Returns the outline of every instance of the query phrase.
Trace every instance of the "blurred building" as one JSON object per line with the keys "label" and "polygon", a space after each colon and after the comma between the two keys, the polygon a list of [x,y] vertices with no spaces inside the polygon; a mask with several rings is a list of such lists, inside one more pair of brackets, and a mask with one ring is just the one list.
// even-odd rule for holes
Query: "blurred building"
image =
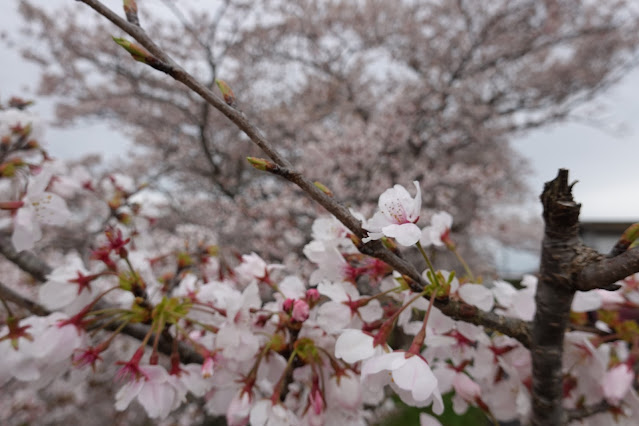
{"label": "blurred building", "polygon": [[[516,281],[520,279],[523,274],[530,273],[538,273],[540,252],[513,249],[508,247],[497,246],[492,249],[495,254],[495,260],[498,277]],[[584,243],[603,254],[609,253],[617,241],[626,229],[635,222],[629,221],[586,221],[580,223],[580,235]]]}
{"label": "blurred building", "polygon": [[596,249],[598,251],[603,254],[608,254],[619,238],[628,227],[634,223],[629,221],[587,221],[580,224],[580,235],[585,244]]}

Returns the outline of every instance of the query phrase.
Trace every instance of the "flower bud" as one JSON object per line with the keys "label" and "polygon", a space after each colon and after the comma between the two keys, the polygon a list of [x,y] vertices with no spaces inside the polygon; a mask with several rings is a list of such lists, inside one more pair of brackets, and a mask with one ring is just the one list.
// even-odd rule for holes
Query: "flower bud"
{"label": "flower bud", "polygon": [[303,300],[295,300],[294,305],[293,303],[292,317],[295,321],[304,322],[309,316],[309,305]]}
{"label": "flower bud", "polygon": [[262,171],[269,171],[274,170],[277,166],[273,163],[267,160],[262,158],[252,157],[247,157],[247,161],[255,168]]}
{"label": "flower bud", "polygon": [[148,63],[152,62],[156,60],[152,55],[141,46],[136,43],[131,42],[123,38],[112,37],[115,42],[129,52],[134,59],[139,62]]}
{"label": "flower bud", "polygon": [[289,298],[284,301],[282,306],[284,311],[286,312],[290,312],[292,309],[294,302],[294,300]]}
{"label": "flower bud", "polygon": [[222,94],[225,102],[230,106],[234,105],[236,100],[235,96],[232,90],[228,84],[222,80],[216,79],[215,82]]}
{"label": "flower bud", "polygon": [[333,194],[331,190],[319,181],[315,181],[314,184],[316,187],[328,196],[333,198]]}

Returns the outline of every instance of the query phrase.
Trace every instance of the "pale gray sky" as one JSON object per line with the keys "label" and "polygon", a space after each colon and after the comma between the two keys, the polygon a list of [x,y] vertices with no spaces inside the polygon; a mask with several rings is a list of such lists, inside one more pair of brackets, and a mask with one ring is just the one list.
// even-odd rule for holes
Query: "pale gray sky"
{"label": "pale gray sky", "polygon": [[[606,123],[600,126],[577,123],[564,123],[535,131],[516,141],[515,146],[530,160],[534,170],[534,175],[530,177],[531,186],[537,193],[541,193],[544,182],[555,177],[559,167],[570,169],[571,179],[580,181],[574,188],[575,199],[582,204],[582,220],[622,219],[639,221],[639,70],[634,70],[608,92],[583,110],[592,110],[591,116],[606,116]],[[609,127],[622,127],[621,131],[609,131],[604,128]]]}
{"label": "pale gray sky", "polygon": [[[544,182],[554,178],[559,167],[569,168],[572,180],[580,180],[574,189],[576,200],[582,203],[582,219],[593,220],[616,219],[639,220],[639,142],[639,71],[634,71],[610,91],[584,110],[596,109],[596,116],[601,117],[603,104],[606,121],[612,128],[622,124],[624,131],[615,133],[585,124],[565,123],[534,131],[516,140],[515,145],[531,162],[534,173],[528,180],[536,195],[541,192]],[[92,152],[99,152],[109,158],[125,154],[128,143],[125,137],[104,124],[79,125],[71,129],[57,129],[49,127],[45,138],[52,156],[67,158]],[[3,65],[0,69],[0,99],[6,100],[13,95],[23,93],[27,95],[33,92],[38,73],[36,67],[27,63],[14,51],[0,45]],[[13,32],[18,28],[19,18],[15,10],[15,1],[9,5],[5,4],[0,15],[0,31]],[[52,119],[52,102],[39,100],[35,110],[46,118]],[[71,2],[71,0],[50,0],[41,2],[48,7]],[[530,210],[536,214],[541,211],[539,203],[531,199]],[[106,0],[110,6],[120,8],[121,0]]]}

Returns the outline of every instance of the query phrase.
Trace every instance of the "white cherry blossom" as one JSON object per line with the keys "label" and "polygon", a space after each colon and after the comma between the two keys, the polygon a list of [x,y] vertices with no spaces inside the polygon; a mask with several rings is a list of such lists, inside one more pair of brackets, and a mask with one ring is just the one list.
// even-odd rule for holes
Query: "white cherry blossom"
{"label": "white cherry blossom", "polygon": [[41,224],[52,225],[62,225],[68,220],[70,213],[64,200],[56,194],[46,191],[52,176],[51,172],[45,168],[38,175],[31,178],[28,184],[26,193],[22,200],[23,206],[17,210],[14,220],[14,230],[12,236],[12,242],[17,251],[32,249],[36,242],[40,240],[42,236]]}
{"label": "white cherry blossom", "polygon": [[452,226],[453,220],[452,216],[446,212],[440,212],[433,215],[431,219],[431,225],[424,228],[421,233],[420,243],[425,247],[432,245],[439,247],[443,246],[442,236],[449,232]]}
{"label": "white cherry blossom", "polygon": [[402,185],[396,185],[392,188],[388,189],[381,194],[378,202],[379,210],[363,227],[370,233],[368,237],[363,239],[364,242],[380,239],[384,236],[396,239],[398,243],[404,246],[411,246],[418,242],[421,236],[421,231],[415,223],[419,220],[421,205],[421,190],[417,181],[414,181],[416,192],[415,198],[411,197],[407,190]]}
{"label": "white cherry blossom", "polygon": [[433,410],[437,415],[443,412],[443,402],[438,386],[438,381],[425,359],[418,355],[414,355],[401,351],[396,351],[369,358],[363,362],[361,376],[363,382],[382,387],[389,384],[406,404],[421,407],[433,404]]}

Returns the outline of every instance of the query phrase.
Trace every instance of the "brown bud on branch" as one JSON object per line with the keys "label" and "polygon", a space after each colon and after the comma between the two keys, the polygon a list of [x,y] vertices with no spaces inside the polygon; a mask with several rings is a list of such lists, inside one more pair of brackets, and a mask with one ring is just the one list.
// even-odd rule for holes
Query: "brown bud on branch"
{"label": "brown bud on branch", "polygon": [[135,25],[140,26],[138,15],[137,5],[135,0],[123,0],[123,6],[125,14],[127,21]]}
{"label": "brown bud on branch", "polygon": [[215,81],[223,96],[225,102],[230,106],[234,106],[236,98],[232,90],[228,84],[222,80],[216,79]]}

